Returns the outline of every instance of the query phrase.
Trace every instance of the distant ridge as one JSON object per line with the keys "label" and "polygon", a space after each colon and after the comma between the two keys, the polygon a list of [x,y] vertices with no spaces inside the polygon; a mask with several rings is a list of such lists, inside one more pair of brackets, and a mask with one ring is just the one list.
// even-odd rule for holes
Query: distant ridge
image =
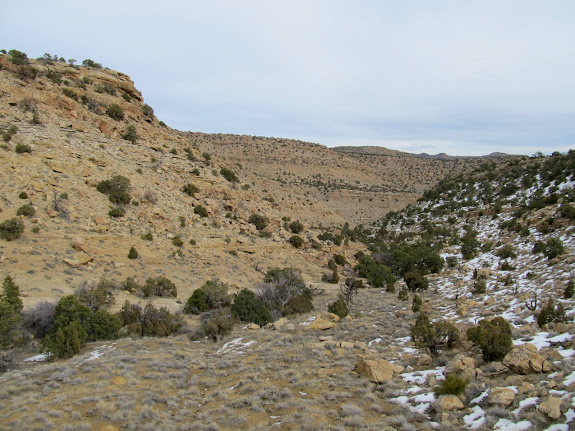
{"label": "distant ridge", "polygon": [[377,146],[341,146],[337,147],[333,147],[332,150],[342,153],[371,155],[382,156],[409,157],[416,157],[429,159],[446,160],[451,160],[463,158],[499,157],[508,157],[513,156],[508,154],[499,152],[494,152],[488,155],[478,156],[453,156],[442,152],[434,155],[426,153],[419,153],[419,154],[400,151]]}

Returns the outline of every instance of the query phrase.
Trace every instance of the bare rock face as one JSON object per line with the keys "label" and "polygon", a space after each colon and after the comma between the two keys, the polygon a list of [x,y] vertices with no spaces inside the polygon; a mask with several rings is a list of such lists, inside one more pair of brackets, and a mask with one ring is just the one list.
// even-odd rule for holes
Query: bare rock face
{"label": "bare rock face", "polygon": [[503,363],[514,372],[520,374],[528,374],[546,372],[551,371],[551,364],[540,355],[538,353],[536,346],[530,343],[528,343],[517,346],[504,358]]}
{"label": "bare rock face", "polygon": [[505,407],[510,405],[513,401],[515,397],[515,393],[512,389],[505,387],[494,387],[489,390],[488,402],[493,405],[500,405]]}
{"label": "bare rock face", "polygon": [[559,420],[562,414],[560,409],[562,401],[561,398],[550,397],[539,405],[538,410],[552,420]]}
{"label": "bare rock face", "polygon": [[434,404],[436,409],[444,412],[454,410],[460,410],[464,408],[464,404],[457,396],[453,395],[441,395]]}
{"label": "bare rock face", "polygon": [[467,380],[473,380],[476,376],[476,364],[474,358],[467,357],[461,354],[457,354],[453,359],[449,361],[445,368],[444,374],[447,376],[451,374],[454,374],[458,376]]}
{"label": "bare rock face", "polygon": [[355,365],[354,370],[360,375],[368,377],[373,383],[382,383],[391,380],[393,377],[394,373],[397,374],[402,372],[404,368],[400,366],[392,364],[388,361],[383,359],[367,357],[368,356],[358,356],[358,359]]}

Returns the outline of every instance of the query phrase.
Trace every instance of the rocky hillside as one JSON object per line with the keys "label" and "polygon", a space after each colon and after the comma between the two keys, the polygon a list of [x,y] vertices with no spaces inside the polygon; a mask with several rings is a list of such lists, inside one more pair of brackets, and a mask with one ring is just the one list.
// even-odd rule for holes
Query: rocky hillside
{"label": "rocky hillside", "polygon": [[[52,58],[28,61],[15,53],[0,55],[0,210],[0,415],[0,430],[251,430],[255,429],[474,430],[569,430],[575,421],[575,258],[575,153],[491,161],[474,159],[458,174],[412,190],[416,203],[378,219],[372,229],[355,228],[332,203],[337,185],[351,187],[345,163],[358,175],[358,187],[381,186],[383,159],[398,173],[410,167],[413,179],[450,161],[383,155],[346,155],[312,144],[280,140],[177,132],[159,122],[126,75],[105,69],[90,60],[77,67]],[[272,167],[249,160],[256,152]],[[350,189],[364,197],[375,191]]]}
{"label": "rocky hillside", "polygon": [[263,178],[276,182],[270,189],[283,189],[303,192],[311,204],[319,202],[342,216],[344,220],[354,224],[368,224],[390,211],[397,211],[416,201],[424,191],[430,189],[443,178],[472,170],[483,162],[502,163],[505,157],[464,157],[448,159],[425,158],[380,147],[342,147],[331,149],[318,144],[286,139],[217,134],[189,133],[190,139],[206,152],[216,154],[228,163],[243,166]]}
{"label": "rocky hillside", "polygon": [[[71,65],[50,59],[30,60],[24,66],[12,63],[9,55],[0,55],[0,129],[4,137],[0,154],[0,223],[18,216],[25,225],[24,234],[16,241],[0,241],[0,269],[18,280],[24,291],[26,305],[70,293],[87,281],[104,277],[121,280],[128,276],[142,278],[170,274],[184,297],[213,277],[238,287],[250,287],[261,281],[263,271],[272,266],[292,266],[302,269],[306,277],[318,277],[327,254],[310,246],[319,232],[312,229],[312,222],[322,221],[327,225],[343,225],[343,217],[320,203],[312,202],[297,188],[283,189],[273,182],[252,175],[249,169],[205,155],[186,135],[171,129],[157,119],[128,76],[88,62],[91,67]],[[130,204],[118,206],[97,189],[98,184],[117,176],[129,179]],[[303,222],[302,246],[296,250],[287,240],[294,234],[284,227],[286,220]],[[248,219],[253,215],[261,215],[267,222],[260,232]],[[131,246],[138,252],[138,259],[127,258]],[[25,205],[33,209],[26,216],[18,210]]]}

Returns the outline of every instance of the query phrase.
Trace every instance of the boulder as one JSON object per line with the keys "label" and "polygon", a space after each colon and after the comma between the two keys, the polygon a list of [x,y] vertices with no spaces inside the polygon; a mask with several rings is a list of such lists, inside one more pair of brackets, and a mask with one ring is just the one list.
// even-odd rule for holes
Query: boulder
{"label": "boulder", "polygon": [[247,324],[247,329],[250,330],[256,330],[260,329],[260,326],[258,324],[252,323],[248,325]]}
{"label": "boulder", "polygon": [[454,410],[460,410],[464,408],[464,404],[457,396],[453,395],[442,395],[434,402],[435,409],[444,412]]}
{"label": "boulder", "polygon": [[400,366],[392,364],[389,361],[382,359],[363,356],[358,356],[354,369],[359,375],[368,377],[373,383],[382,383],[391,380],[393,377],[394,373],[397,374],[403,372],[404,368]]}
{"label": "boulder", "polygon": [[561,405],[562,401],[561,398],[550,397],[539,405],[538,410],[552,420],[556,420],[560,419],[561,415]]}
{"label": "boulder", "polygon": [[551,364],[547,361],[539,354],[536,346],[530,343],[526,343],[515,347],[512,351],[505,356],[503,363],[514,372],[520,374],[528,374],[546,372],[551,371]]}
{"label": "boulder", "polygon": [[422,354],[418,359],[417,362],[417,366],[424,367],[430,365],[432,362],[432,358],[430,355],[426,354]]}
{"label": "boulder", "polygon": [[444,372],[445,376],[452,374],[454,374],[461,378],[468,380],[473,380],[476,376],[476,364],[474,358],[467,357],[461,354],[458,354],[452,359],[448,362],[445,368]]}
{"label": "boulder", "polygon": [[278,330],[282,328],[288,321],[287,318],[283,317],[273,323],[273,325],[274,329]]}
{"label": "boulder", "polygon": [[90,250],[88,245],[85,239],[81,237],[75,237],[71,242],[72,248],[77,251],[82,252],[88,253]]}
{"label": "boulder", "polygon": [[326,330],[332,328],[337,325],[335,323],[328,320],[326,320],[320,317],[319,317],[310,323],[310,325],[306,327],[311,330]]}
{"label": "boulder", "polygon": [[510,405],[513,401],[515,397],[515,393],[512,389],[505,387],[494,387],[489,390],[488,402],[491,404],[500,405],[505,407]]}

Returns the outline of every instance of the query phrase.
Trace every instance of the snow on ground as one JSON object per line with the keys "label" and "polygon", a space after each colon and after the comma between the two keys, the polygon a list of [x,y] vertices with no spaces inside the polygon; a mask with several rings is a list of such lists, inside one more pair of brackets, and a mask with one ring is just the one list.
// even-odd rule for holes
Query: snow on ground
{"label": "snow on ground", "polygon": [[23,360],[25,362],[42,362],[47,360],[48,358],[48,354],[46,353],[42,353]]}
{"label": "snow on ground", "polygon": [[438,381],[444,379],[443,373],[446,367],[440,367],[430,370],[426,370],[404,373],[400,374],[404,381],[408,383],[412,383],[422,385],[426,383],[427,378],[429,374],[435,374]]}
{"label": "snow on ground", "polygon": [[243,350],[244,349],[255,343],[255,341],[253,340],[243,343],[242,342],[242,338],[237,338],[224,344],[221,349],[217,350],[217,354],[232,353],[241,355],[244,353]]}
{"label": "snow on ground", "polygon": [[515,346],[520,345],[527,343],[530,343],[536,346],[539,351],[543,348],[551,346],[552,344],[556,344],[565,342],[573,338],[573,334],[565,333],[550,337],[551,334],[547,332],[539,332],[531,337],[514,340],[513,343]]}
{"label": "snow on ground", "polygon": [[471,413],[463,417],[464,422],[468,428],[473,429],[477,429],[481,427],[486,421],[485,416],[486,412],[482,408],[478,406],[474,406]]}
{"label": "snow on ground", "polygon": [[522,421],[515,423],[511,420],[500,418],[498,422],[494,425],[493,430],[508,431],[521,431],[530,430],[533,424],[529,421]]}

